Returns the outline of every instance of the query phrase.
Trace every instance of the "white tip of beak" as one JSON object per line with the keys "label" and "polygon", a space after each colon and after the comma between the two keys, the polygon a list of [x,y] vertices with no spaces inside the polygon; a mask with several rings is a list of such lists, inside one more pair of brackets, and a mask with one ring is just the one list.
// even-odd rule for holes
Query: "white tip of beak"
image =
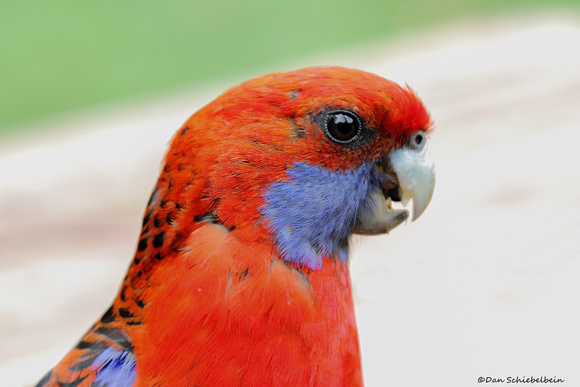
{"label": "white tip of beak", "polygon": [[406,205],[411,199],[413,204],[412,221],[420,217],[427,207],[431,200],[434,191],[435,181],[435,167],[432,161],[428,145],[425,141],[422,147],[417,149],[411,148],[400,148],[392,152],[389,158],[392,167],[398,178],[402,192],[401,199],[402,204]]}

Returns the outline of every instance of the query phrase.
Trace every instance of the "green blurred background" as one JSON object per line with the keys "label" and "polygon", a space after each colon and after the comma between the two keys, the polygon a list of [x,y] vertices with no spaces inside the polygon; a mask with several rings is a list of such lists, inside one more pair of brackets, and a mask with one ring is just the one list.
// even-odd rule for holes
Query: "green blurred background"
{"label": "green blurred background", "polygon": [[22,127],[18,124],[105,102],[127,100],[133,96],[168,90],[261,66],[364,41],[387,38],[394,34],[447,22],[466,16],[526,11],[533,7],[579,5],[580,0],[357,0],[297,0],[289,2],[267,0],[159,1],[137,0],[88,2],[74,1],[5,0],[0,8],[0,135],[4,136]]}

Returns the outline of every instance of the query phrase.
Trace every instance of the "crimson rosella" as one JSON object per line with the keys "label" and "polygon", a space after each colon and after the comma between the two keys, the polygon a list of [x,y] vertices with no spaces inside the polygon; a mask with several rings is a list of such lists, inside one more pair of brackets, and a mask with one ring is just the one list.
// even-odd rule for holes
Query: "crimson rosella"
{"label": "crimson rosella", "polygon": [[[337,67],[316,67],[258,77],[234,87],[194,114],[175,134],[165,158],[159,179],[146,209],[136,253],[114,303],[76,345],[37,385],[44,386],[362,386],[361,363],[348,264],[350,235],[355,234],[385,234],[407,220],[419,218],[430,201],[435,181],[426,135],[432,129],[429,115],[414,91],[368,72]],[[412,201],[412,213],[395,203]]]}

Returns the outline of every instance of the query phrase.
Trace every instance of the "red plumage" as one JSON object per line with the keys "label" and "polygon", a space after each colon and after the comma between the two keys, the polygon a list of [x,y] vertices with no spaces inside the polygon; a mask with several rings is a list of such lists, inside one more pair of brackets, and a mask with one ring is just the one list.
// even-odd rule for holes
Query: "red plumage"
{"label": "red plumage", "polygon": [[[151,381],[165,385],[186,385],[194,379],[202,385],[236,385],[241,381],[246,385],[310,385],[315,382],[332,385],[358,385],[361,380],[359,352],[347,267],[331,262],[318,271],[304,274],[280,261],[271,245],[259,243],[241,244],[235,232],[228,233],[219,225],[206,225],[196,230],[190,238],[196,253],[186,253],[155,271],[150,280],[157,288],[146,296],[151,311],[147,313],[146,328],[129,328],[137,357],[138,385],[151,385]],[[308,275],[308,283],[302,276]]]}
{"label": "red plumage", "polygon": [[[259,77],[232,88],[192,116],[175,135],[165,159],[161,174],[146,211],[137,251],[113,306],[45,380],[46,385],[88,377],[78,386],[89,386],[105,366],[96,367],[90,360],[100,356],[95,343],[135,354],[135,386],[217,386],[246,385],[250,386],[363,385],[348,263],[328,254],[323,254],[322,267],[317,269],[283,259],[269,219],[264,217],[264,195],[270,184],[289,180],[288,169],[298,161],[335,172],[357,168],[363,162],[375,162],[404,144],[414,132],[430,129],[429,115],[413,92],[375,75],[356,70],[331,67],[320,67]],[[355,113],[373,130],[372,139],[356,147],[346,147],[329,140],[320,127],[319,115],[329,109],[347,109]]]}

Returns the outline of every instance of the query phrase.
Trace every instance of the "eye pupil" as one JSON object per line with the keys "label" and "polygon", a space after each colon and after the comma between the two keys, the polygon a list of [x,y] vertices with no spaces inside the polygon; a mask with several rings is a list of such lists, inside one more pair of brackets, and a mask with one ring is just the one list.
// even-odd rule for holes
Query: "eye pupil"
{"label": "eye pupil", "polygon": [[336,114],[333,120],[334,124],[336,125],[336,129],[342,134],[344,135],[348,135],[353,129],[353,119],[343,114]]}
{"label": "eye pupil", "polygon": [[351,140],[359,133],[360,125],[358,118],[352,113],[339,111],[330,113],[327,120],[326,127],[328,136],[334,141],[339,142],[347,142]]}

